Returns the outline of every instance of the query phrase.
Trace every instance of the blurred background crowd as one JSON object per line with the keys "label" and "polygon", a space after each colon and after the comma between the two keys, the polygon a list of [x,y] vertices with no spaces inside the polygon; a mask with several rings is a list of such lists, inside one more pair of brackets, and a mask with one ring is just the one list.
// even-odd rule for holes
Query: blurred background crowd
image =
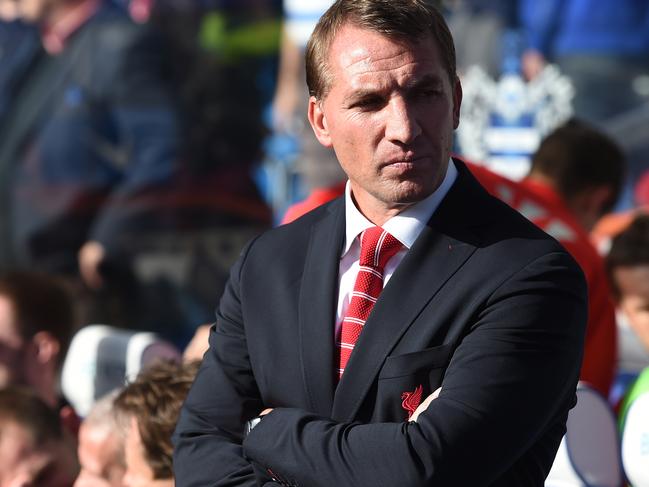
{"label": "blurred background crowd", "polygon": [[[317,144],[306,118],[307,95],[302,54],[311,31],[330,0],[0,0],[0,462],[0,487],[24,485],[173,485],[170,437],[178,410],[207,343],[208,328],[229,272],[244,243],[263,230],[290,220],[343,193],[345,180],[333,153]],[[640,404],[649,419],[649,350],[649,0],[432,0],[446,15],[455,39],[464,98],[455,150],[485,187],[563,243],[581,265],[589,283],[589,319],[581,385],[596,393],[620,424],[609,440],[583,443],[608,443],[588,456],[596,466],[572,465],[576,485],[649,485],[649,426],[632,414]],[[583,468],[603,469],[610,473],[608,480],[584,480]],[[633,458],[646,464],[637,470]]]}

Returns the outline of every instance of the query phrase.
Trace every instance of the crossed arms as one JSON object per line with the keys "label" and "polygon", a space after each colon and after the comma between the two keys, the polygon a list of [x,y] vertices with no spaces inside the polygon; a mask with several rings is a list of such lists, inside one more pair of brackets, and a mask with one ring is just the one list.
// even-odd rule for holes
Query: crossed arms
{"label": "crossed arms", "polygon": [[[266,368],[272,368],[278,383],[295,372],[288,367],[282,369],[280,356],[260,365],[258,356],[249,354],[251,336],[246,331],[240,279],[245,255],[234,267],[209,341],[211,345],[181,414],[175,436],[174,464],[177,486],[233,486],[274,485],[273,476],[288,485],[321,486],[341,486],[508,485],[542,485],[565,428],[565,418],[572,405],[581,357],[586,310],[584,278],[564,252],[552,252],[536,258],[502,281],[476,309],[475,321],[467,324],[444,376],[441,393],[414,422],[340,422],[311,413],[297,398],[294,405],[273,403],[277,396],[267,384]],[[275,407],[244,440],[242,435],[243,423],[267,407]],[[262,387],[254,376],[264,376]]]}

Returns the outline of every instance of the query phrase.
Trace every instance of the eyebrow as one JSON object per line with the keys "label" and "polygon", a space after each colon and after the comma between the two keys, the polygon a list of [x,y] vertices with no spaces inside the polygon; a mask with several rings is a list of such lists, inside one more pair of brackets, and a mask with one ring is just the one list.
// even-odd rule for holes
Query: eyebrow
{"label": "eyebrow", "polygon": [[443,85],[443,81],[441,77],[437,75],[432,74],[428,74],[418,79],[414,79],[406,84],[405,89],[417,89],[422,87],[439,86]]}
{"label": "eyebrow", "polygon": [[[436,86],[440,86],[444,83],[440,76],[433,74],[428,74],[418,79],[413,79],[407,82],[405,86],[403,87],[404,91],[412,91],[426,87]],[[365,99],[377,96],[382,96],[384,90],[379,88],[375,89],[364,89],[362,88],[353,92],[344,98],[343,102],[347,105],[351,105]]]}

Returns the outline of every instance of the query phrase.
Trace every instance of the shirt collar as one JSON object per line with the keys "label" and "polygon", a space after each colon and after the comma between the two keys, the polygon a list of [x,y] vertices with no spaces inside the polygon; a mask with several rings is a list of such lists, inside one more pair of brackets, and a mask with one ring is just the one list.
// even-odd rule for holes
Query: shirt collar
{"label": "shirt collar", "polygon": [[[431,195],[388,220],[382,227],[396,238],[408,249],[412,246],[422,230],[450,189],[457,178],[458,173],[453,161],[450,159],[445,176],[441,184]],[[352,199],[350,182],[348,181],[345,190],[346,234],[345,244],[341,255],[345,255],[349,251],[357,236],[366,229],[374,225],[358,210]]]}
{"label": "shirt collar", "polygon": [[42,31],[42,42],[45,49],[49,54],[54,55],[58,54],[62,52],[69,37],[73,34],[93,16],[100,6],[100,0],[87,0],[73,7],[66,15],[53,24],[45,25]]}

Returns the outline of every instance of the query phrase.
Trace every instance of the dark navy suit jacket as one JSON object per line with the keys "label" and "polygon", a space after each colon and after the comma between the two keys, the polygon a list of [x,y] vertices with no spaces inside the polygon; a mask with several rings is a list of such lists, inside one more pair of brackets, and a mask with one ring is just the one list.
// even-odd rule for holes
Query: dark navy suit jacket
{"label": "dark navy suit jacket", "polygon": [[[246,247],[234,268],[220,305],[207,354],[183,408],[175,434],[174,468],[178,487],[275,485],[367,487],[386,486],[542,486],[564,432],[568,410],[574,404],[586,319],[586,286],[580,269],[559,244],[508,207],[488,194],[458,161],[459,177],[387,284],[368,319],[339,385],[334,386],[334,327],[339,261],[344,238],[345,219],[344,200],[338,199],[289,224],[263,234]],[[408,423],[402,395],[423,385],[423,397],[442,386],[441,394],[415,423]],[[242,424],[267,407],[276,408],[243,439]]]}

